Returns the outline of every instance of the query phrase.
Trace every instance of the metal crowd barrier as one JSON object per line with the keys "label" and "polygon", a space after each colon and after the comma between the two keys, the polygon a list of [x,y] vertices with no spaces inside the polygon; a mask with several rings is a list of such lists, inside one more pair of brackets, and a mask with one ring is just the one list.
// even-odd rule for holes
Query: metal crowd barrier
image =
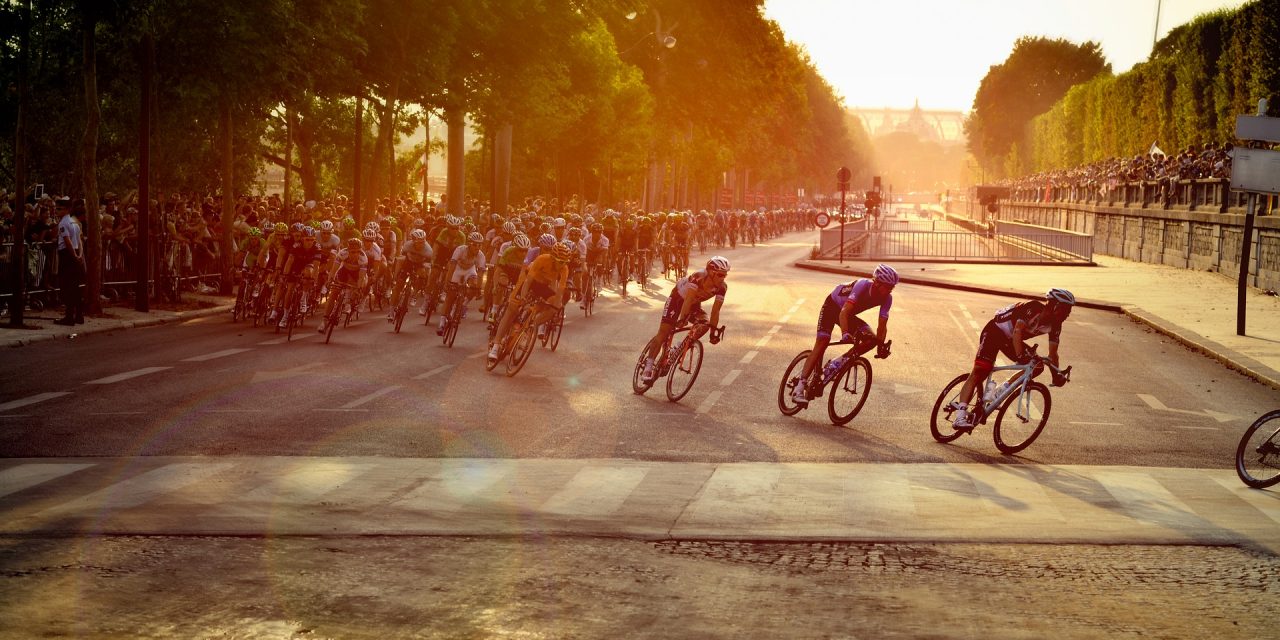
{"label": "metal crowd barrier", "polygon": [[1044,232],[1037,233],[1022,229],[1008,235],[997,231],[989,235],[970,232],[948,232],[873,230],[864,232],[866,241],[851,254],[846,247],[846,259],[862,260],[1020,262],[1067,263],[1090,263],[1092,258],[1092,237],[1075,234]]}

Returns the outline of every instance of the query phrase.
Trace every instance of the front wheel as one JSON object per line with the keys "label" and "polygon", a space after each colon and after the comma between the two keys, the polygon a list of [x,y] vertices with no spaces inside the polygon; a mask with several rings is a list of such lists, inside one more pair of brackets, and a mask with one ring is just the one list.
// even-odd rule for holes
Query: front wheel
{"label": "front wheel", "polygon": [[872,383],[872,371],[870,363],[864,358],[858,357],[838,374],[828,394],[828,415],[834,425],[845,425],[854,418],[866,402]]}
{"label": "front wheel", "polygon": [[634,394],[642,395],[651,388],[652,382],[644,383],[643,376],[647,355],[650,349],[653,345],[654,338],[651,338],[645,345],[640,352],[633,372],[632,386]]}
{"label": "front wheel", "polygon": [[548,330],[548,338],[550,342],[550,348],[553,352],[557,349],[563,329],[564,323],[564,309],[560,309]]}
{"label": "front wheel", "polygon": [[676,360],[671,366],[667,379],[666,388],[668,401],[677,402],[685,396],[691,388],[699,375],[703,357],[703,350],[702,343],[698,340],[694,340],[683,346]]}
{"label": "front wheel", "polygon": [[810,355],[810,351],[806,350],[795,356],[785,371],[778,389],[777,400],[778,407],[783,414],[789,416],[795,415],[804,408],[793,400],[792,395],[795,386],[803,383],[800,377],[804,364]]}
{"label": "front wheel", "polygon": [[1254,488],[1264,488],[1280,483],[1280,410],[1267,413],[1260,417],[1246,430],[1239,443],[1236,453],[1236,471],[1241,480],[1248,486]]}
{"label": "front wheel", "polygon": [[536,328],[530,323],[525,325],[515,339],[508,361],[506,376],[511,377],[520,371],[527,361],[537,342]]}
{"label": "front wheel", "polygon": [[[1036,439],[1047,423],[1051,408],[1051,397],[1048,388],[1040,382],[1031,382],[1025,390],[1026,402],[1023,401],[1023,394],[1012,394],[1001,406],[997,414],[993,431],[995,444],[1002,453],[1009,455],[1022,451]],[[1014,410],[1008,421],[1004,419],[1011,408]]]}
{"label": "front wheel", "polygon": [[950,403],[958,399],[960,390],[970,374],[963,374],[953,379],[944,389],[935,402],[931,413],[930,428],[933,438],[940,443],[950,443],[967,431],[955,429],[952,425],[953,411],[949,407]]}

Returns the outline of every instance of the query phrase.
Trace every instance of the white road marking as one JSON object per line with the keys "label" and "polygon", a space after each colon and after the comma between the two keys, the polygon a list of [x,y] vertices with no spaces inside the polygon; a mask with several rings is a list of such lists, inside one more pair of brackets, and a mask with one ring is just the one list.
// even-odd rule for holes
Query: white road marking
{"label": "white road marking", "polygon": [[894,392],[898,395],[905,395],[923,392],[924,389],[898,383],[894,383]]}
{"label": "white road marking", "polygon": [[741,358],[740,363],[743,364],[748,364],[758,355],[758,351],[753,350],[748,352]]}
{"label": "white road marking", "polygon": [[0,404],[0,412],[2,412],[37,403],[47,400],[71,394],[71,392],[47,392]]}
{"label": "white road marking", "polygon": [[202,362],[253,350],[249,348],[234,348],[188,358],[181,360],[184,362]]}
{"label": "white road marking", "polygon": [[721,395],[721,390],[716,390],[711,392],[705,400],[700,404],[696,410],[696,413],[707,413],[714,405]]}
{"label": "white road marking", "polygon": [[1106,422],[1092,422],[1076,421],[1072,421],[1067,424],[1079,425],[1092,426],[1123,426],[1122,423]]}
{"label": "white road marking", "polygon": [[237,413],[260,412],[266,411],[262,409],[205,409],[203,413]]}
{"label": "white road marking", "polygon": [[481,351],[465,356],[469,359],[473,359],[483,357],[487,355],[488,351]]}
{"label": "white road marking", "polygon": [[109,510],[130,508],[144,504],[155,498],[212,475],[234,467],[234,463],[191,462],[170,464],[114,484],[69,502],[58,505],[41,512],[40,516],[77,515],[89,515],[104,518]]}
{"label": "white road marking", "polygon": [[1193,430],[1211,430],[1216,431],[1220,429],[1210,426],[1199,426],[1177,425],[1171,425],[1174,429]]}
{"label": "white road marking", "polygon": [[782,325],[774,325],[767,333],[771,335],[777,333],[782,329]]}
{"label": "white road marking", "polygon": [[114,415],[140,415],[144,412],[97,412],[86,414],[89,415],[105,416]]}
{"label": "white road marking", "polygon": [[583,468],[555,494],[546,500],[540,507],[540,512],[580,516],[606,516],[614,513],[647,475],[648,469],[633,467],[610,467],[588,466]]}
{"label": "white road marking", "polygon": [[1151,395],[1147,394],[1135,394],[1141,399],[1151,408],[1157,410],[1179,413],[1201,417],[1207,417],[1215,419],[1219,423],[1228,422],[1237,419],[1237,416],[1210,410],[1199,411],[1195,411],[1171,408],[1163,404],[1163,402]]}
{"label": "white road marking", "polygon": [[721,381],[721,386],[727,386],[731,384],[743,371],[739,369],[734,369],[729,372]]}
{"label": "white road marking", "polygon": [[265,341],[257,343],[259,345],[276,345],[283,344],[289,341],[288,336],[280,338]]}
{"label": "white road marking", "polygon": [[962,335],[969,344],[971,348],[976,350],[977,346],[975,341],[970,331],[966,330],[959,320],[951,310],[947,308],[947,314],[953,321]]}
{"label": "white road marking", "polygon": [[33,463],[20,465],[0,471],[0,497],[12,494],[65,475],[93,466],[95,464],[77,464],[73,463],[59,464],[51,464]]}
{"label": "white road marking", "polygon": [[356,400],[350,402],[340,407],[343,409],[353,409],[401,388],[401,385],[392,385],[369,394]]}
{"label": "white road marking", "polygon": [[779,319],[779,323],[780,323],[784,324],[790,320],[792,316],[791,313],[787,313],[789,314],[783,316]]}
{"label": "white road marking", "polygon": [[443,365],[427,372],[414,376],[414,380],[422,380],[451,369],[454,365]]}
{"label": "white road marking", "polygon": [[173,368],[168,366],[162,366],[160,367],[149,367],[110,376],[87,382],[84,384],[101,384],[99,385],[111,384]]}
{"label": "white road marking", "polygon": [[766,346],[772,337],[772,334],[769,334],[757,342],[755,346],[762,347]]}

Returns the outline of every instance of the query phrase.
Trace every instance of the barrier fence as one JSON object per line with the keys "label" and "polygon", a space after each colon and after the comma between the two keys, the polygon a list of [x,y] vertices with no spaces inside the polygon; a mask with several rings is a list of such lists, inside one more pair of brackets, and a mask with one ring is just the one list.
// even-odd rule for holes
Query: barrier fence
{"label": "barrier fence", "polygon": [[[1037,203],[1074,203],[1108,207],[1243,213],[1247,207],[1247,193],[1231,191],[1229,178],[1213,179],[1144,181],[1111,183],[1082,183],[1012,188],[1009,200],[1016,202]],[[1271,199],[1269,208],[1265,197],[1258,204],[1258,215],[1280,214],[1280,199]]]}

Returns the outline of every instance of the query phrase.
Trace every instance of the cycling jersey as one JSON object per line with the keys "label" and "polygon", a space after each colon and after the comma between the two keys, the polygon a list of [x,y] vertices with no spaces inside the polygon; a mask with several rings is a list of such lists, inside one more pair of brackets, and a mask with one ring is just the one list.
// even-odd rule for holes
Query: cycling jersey
{"label": "cycling jersey", "polygon": [[296,244],[289,252],[289,257],[290,264],[287,275],[293,276],[297,276],[309,265],[320,260],[323,250],[313,242],[309,243],[303,243]]}
{"label": "cycling jersey", "polygon": [[1061,322],[1055,322],[1044,315],[1045,304],[1040,301],[1028,301],[1007,306],[997,311],[993,320],[996,327],[1007,337],[1012,338],[1015,328],[1022,326],[1022,337],[1025,339],[1048,334],[1048,340],[1050,344],[1058,344],[1061,331]]}
{"label": "cycling jersey", "polygon": [[344,248],[337,253],[338,266],[334,281],[341,284],[352,284],[360,274],[367,271],[370,262],[366,253],[362,250],[351,250]]}
{"label": "cycling jersey", "polygon": [[601,253],[606,252],[610,246],[610,239],[603,235],[596,238],[589,236],[581,241],[585,248],[585,256],[591,262],[597,261]]}
{"label": "cycling jersey", "polygon": [[421,242],[421,247],[415,247],[415,242],[412,240],[408,240],[401,245],[400,254],[410,264],[416,266],[422,266],[428,263],[433,257],[433,251],[429,243],[425,242]]}
{"label": "cycling jersey", "polygon": [[617,249],[620,253],[628,253],[634,251],[637,243],[638,233],[635,227],[624,225],[621,229],[618,236]]}
{"label": "cycling jersey", "polygon": [[670,230],[675,241],[680,242],[686,241],[690,233],[690,226],[688,223],[681,220],[670,225]]}
{"label": "cycling jersey", "polygon": [[437,266],[445,266],[457,247],[466,243],[466,237],[460,230],[448,227],[442,229],[435,239],[435,252],[434,261]]}
{"label": "cycling jersey", "polygon": [[[538,256],[527,268],[525,276],[530,279],[530,290],[534,296],[543,300],[548,300],[554,296],[556,289],[563,291],[568,277],[568,265],[557,263],[550,254]],[[513,290],[513,296],[517,293]]]}
{"label": "cycling jersey", "polygon": [[673,290],[672,297],[678,296],[682,298],[692,298],[695,303],[700,303],[713,297],[719,302],[723,302],[727,291],[727,283],[722,280],[710,290],[704,288],[704,283],[708,282],[709,276],[705,270],[699,270],[679,280]]}
{"label": "cycling jersey", "polygon": [[850,301],[854,304],[852,314],[855,315],[876,306],[880,307],[879,318],[888,319],[892,301],[892,293],[887,289],[882,297],[876,297],[873,293],[873,281],[869,279],[860,279],[855,281],[838,285],[829,297],[836,305],[837,311]]}
{"label": "cycling jersey", "polygon": [[456,265],[450,278],[451,283],[460,283],[467,279],[478,276],[478,270],[485,269],[485,257],[483,252],[478,250],[468,253],[468,246],[464,245],[456,248],[452,255],[451,259]]}
{"label": "cycling jersey", "polygon": [[243,263],[244,268],[252,268],[258,264],[260,255],[264,257],[266,243],[263,239],[250,237],[244,244],[244,249],[245,253]]}
{"label": "cycling jersey", "polygon": [[371,264],[377,264],[383,262],[383,255],[380,246],[376,243],[366,241],[365,245],[363,248],[364,252],[368,254],[368,258]]}

